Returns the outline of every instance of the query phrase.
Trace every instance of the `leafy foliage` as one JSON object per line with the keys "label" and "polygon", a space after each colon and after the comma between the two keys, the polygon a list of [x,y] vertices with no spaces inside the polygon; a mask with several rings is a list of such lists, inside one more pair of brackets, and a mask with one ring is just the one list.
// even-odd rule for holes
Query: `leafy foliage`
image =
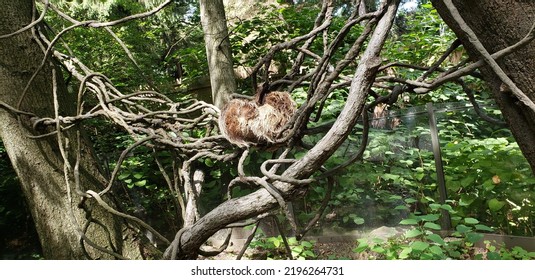
{"label": "leafy foliage", "polygon": [[[533,208],[534,180],[526,160],[521,155],[509,132],[502,129],[496,129],[478,119],[464,109],[458,111],[449,109],[437,115],[439,127],[448,197],[456,202],[452,207],[463,217],[475,217],[487,224],[496,225],[500,232],[507,234],[532,235]],[[335,226],[354,228],[396,224],[406,213],[408,209],[424,212],[431,202],[438,200],[434,159],[432,153],[426,114],[414,119],[414,114],[404,115],[398,115],[402,122],[394,131],[384,130],[372,130],[363,161],[347,168],[338,178],[340,184],[330,204],[339,217],[330,223]],[[322,199],[323,187],[316,187],[309,192],[308,200]],[[348,142],[347,155],[354,153],[353,149],[358,143],[358,133],[354,142]],[[340,154],[328,162],[333,165],[343,162],[345,155]],[[411,208],[405,208],[402,203],[411,200]]]}
{"label": "leafy foliage", "polygon": [[[116,26],[110,27],[109,31],[105,29],[77,28],[65,34],[62,38],[69,43],[69,49],[60,51],[70,52],[82,61],[90,68],[109,76],[116,87],[121,90],[132,90],[156,88],[165,93],[173,93],[170,98],[190,98],[190,96],[181,96],[186,88],[198,78],[206,75],[206,55],[202,43],[202,30],[196,23],[198,19],[198,15],[193,7],[192,1],[175,2],[156,16],[140,20],[132,21]],[[68,1],[59,1],[59,7],[70,12],[71,16],[78,20],[90,20],[109,21],[142,12],[159,5],[162,1],[144,1],[108,0],[106,1],[84,1],[80,3]],[[49,16],[47,20],[53,30],[60,30],[68,23],[57,17]],[[122,46],[109,32],[114,33],[124,44],[136,61],[137,67],[130,59]],[[93,56],[98,53],[98,57]]]}
{"label": "leafy foliage", "polygon": [[[495,246],[490,245],[490,241],[486,241],[486,251],[478,251],[475,243],[481,241],[483,236],[480,232],[492,232],[493,229],[481,224],[476,218],[462,218],[456,215],[457,213],[450,204],[430,204],[431,212],[428,214],[414,214],[400,221],[400,225],[409,226],[404,236],[387,240],[383,240],[379,238],[362,238],[358,240],[358,246],[353,250],[358,253],[368,252],[369,258],[376,259],[392,259],[432,260],[459,259],[535,259],[535,252],[528,252],[519,247],[515,247],[510,251],[502,247],[498,254]],[[442,229],[438,221],[442,216],[443,211],[447,211],[458,223],[450,237],[445,238],[436,233]]]}
{"label": "leafy foliage", "polygon": [[[272,260],[283,259],[287,259],[286,250],[282,237],[280,235],[276,237],[268,237],[266,238],[260,237],[255,240],[251,242],[250,247],[258,251],[256,254],[265,255],[265,259]],[[291,254],[293,259],[301,260],[310,259],[315,259],[317,256],[313,249],[314,247],[314,241],[308,241],[304,240],[298,241],[295,237],[291,237],[286,240],[291,250]]]}

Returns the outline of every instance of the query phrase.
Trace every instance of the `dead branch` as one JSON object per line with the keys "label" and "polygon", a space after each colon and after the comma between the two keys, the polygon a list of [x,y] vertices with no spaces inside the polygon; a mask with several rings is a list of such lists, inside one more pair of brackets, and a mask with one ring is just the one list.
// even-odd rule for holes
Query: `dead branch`
{"label": "dead branch", "polygon": [[327,189],[324,197],[320,206],[316,212],[314,216],[300,232],[296,234],[296,240],[300,240],[305,236],[307,232],[311,229],[319,222],[331,199],[332,192],[334,188],[334,186],[338,184],[337,180],[334,179],[333,176],[327,176]]}

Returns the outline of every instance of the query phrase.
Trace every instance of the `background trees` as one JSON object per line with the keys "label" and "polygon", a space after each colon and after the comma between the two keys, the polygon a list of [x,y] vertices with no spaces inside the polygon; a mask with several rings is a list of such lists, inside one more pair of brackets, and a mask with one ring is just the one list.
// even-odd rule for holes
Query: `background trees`
{"label": "background trees", "polygon": [[[283,232],[291,232],[299,238],[311,230],[320,232],[319,225],[352,229],[384,224],[396,224],[403,218],[422,215],[437,210],[435,171],[428,145],[428,126],[402,112],[421,114],[421,105],[431,102],[483,103],[477,114],[499,125],[493,128],[472,114],[449,109],[446,123],[439,122],[450,200],[439,206],[454,213],[453,227],[463,225],[463,219],[476,217],[500,232],[533,235],[533,180],[509,133],[500,128],[500,112],[485,104],[492,96],[466,58],[464,51],[430,4],[424,2],[415,10],[398,10],[399,1],[366,4],[366,10],[350,1],[299,1],[260,7],[259,11],[241,19],[238,12],[228,20],[228,36],[212,28],[195,2],[147,1],[54,1],[50,4],[38,2],[34,20],[43,11],[48,27],[0,39],[35,38],[40,35],[46,54],[27,64],[13,62],[10,53],[29,56],[14,44],[2,45],[2,58],[10,74],[20,67],[30,74],[44,61],[46,66],[34,79],[43,80],[38,100],[19,107],[14,95],[2,95],[2,112],[7,120],[4,132],[19,126],[26,116],[31,134],[55,133],[47,138],[52,151],[42,157],[56,163],[55,199],[64,204],[37,203],[35,196],[25,194],[39,231],[46,258],[162,258],[195,258],[198,254],[213,255],[226,247],[198,251],[207,238],[222,228],[258,224],[267,216],[290,221]],[[291,91],[300,108],[277,152],[261,147],[242,149],[231,145],[217,132],[218,108],[205,102],[230,93],[252,94],[263,81],[271,88]],[[45,227],[54,227],[52,220],[70,224],[59,226],[74,242],[60,254],[49,245]],[[1,34],[8,34],[29,23],[31,0],[24,5],[25,16],[6,15]],[[36,141],[3,133],[2,138],[12,161],[23,144]],[[14,164],[24,189],[32,189],[35,171],[25,172]],[[89,134],[96,156],[76,152],[86,145],[78,131]],[[15,86],[5,82],[3,91],[21,94],[31,75]],[[62,216],[52,219],[41,219],[47,213],[80,213],[75,220]],[[230,67],[231,56],[223,46],[228,38],[232,50],[234,69]],[[77,180],[85,175],[101,180],[99,184]],[[101,170],[78,171],[84,162]],[[221,69],[219,59],[225,59],[225,74],[215,75]],[[99,234],[106,227],[112,241]],[[503,48],[523,38],[520,34]],[[26,148],[28,155],[43,153]],[[441,15],[448,8],[438,5]],[[2,81],[14,81],[8,74]],[[54,106],[55,99],[66,105]],[[506,160],[512,165],[495,164]],[[211,84],[206,82],[209,68]],[[222,35],[211,41],[212,34]]]}

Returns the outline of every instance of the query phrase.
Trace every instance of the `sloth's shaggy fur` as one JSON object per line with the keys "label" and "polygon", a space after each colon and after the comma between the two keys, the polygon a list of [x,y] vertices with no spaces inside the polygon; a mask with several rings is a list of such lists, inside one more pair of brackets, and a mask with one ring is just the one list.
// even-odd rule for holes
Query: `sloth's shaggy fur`
{"label": "sloth's shaggy fur", "polygon": [[296,105],[288,92],[273,91],[265,95],[263,104],[259,104],[261,99],[258,93],[255,100],[237,99],[233,99],[222,109],[219,121],[221,132],[231,143],[242,146],[248,146],[252,144],[267,144],[275,142],[281,135],[282,130],[287,123],[296,111]]}

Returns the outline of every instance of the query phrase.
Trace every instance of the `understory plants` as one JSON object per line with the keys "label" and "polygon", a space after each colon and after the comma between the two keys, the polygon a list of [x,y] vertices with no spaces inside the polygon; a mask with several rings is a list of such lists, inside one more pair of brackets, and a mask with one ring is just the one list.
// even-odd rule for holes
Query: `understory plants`
{"label": "understory plants", "polygon": [[[463,218],[456,215],[457,211],[453,210],[450,204],[431,203],[430,207],[431,211],[427,214],[411,214],[408,218],[401,220],[400,225],[407,229],[402,236],[385,239],[371,237],[358,239],[354,252],[363,254],[369,259],[404,260],[444,260],[448,259],[465,260],[471,259],[480,260],[486,259],[490,260],[535,259],[535,252],[529,252],[517,246],[509,249],[502,244],[495,244],[488,240],[483,240],[484,236],[483,232],[494,232],[492,228],[482,224],[476,218]],[[439,221],[445,217],[445,212],[451,216],[452,224],[452,229],[443,231]]]}

